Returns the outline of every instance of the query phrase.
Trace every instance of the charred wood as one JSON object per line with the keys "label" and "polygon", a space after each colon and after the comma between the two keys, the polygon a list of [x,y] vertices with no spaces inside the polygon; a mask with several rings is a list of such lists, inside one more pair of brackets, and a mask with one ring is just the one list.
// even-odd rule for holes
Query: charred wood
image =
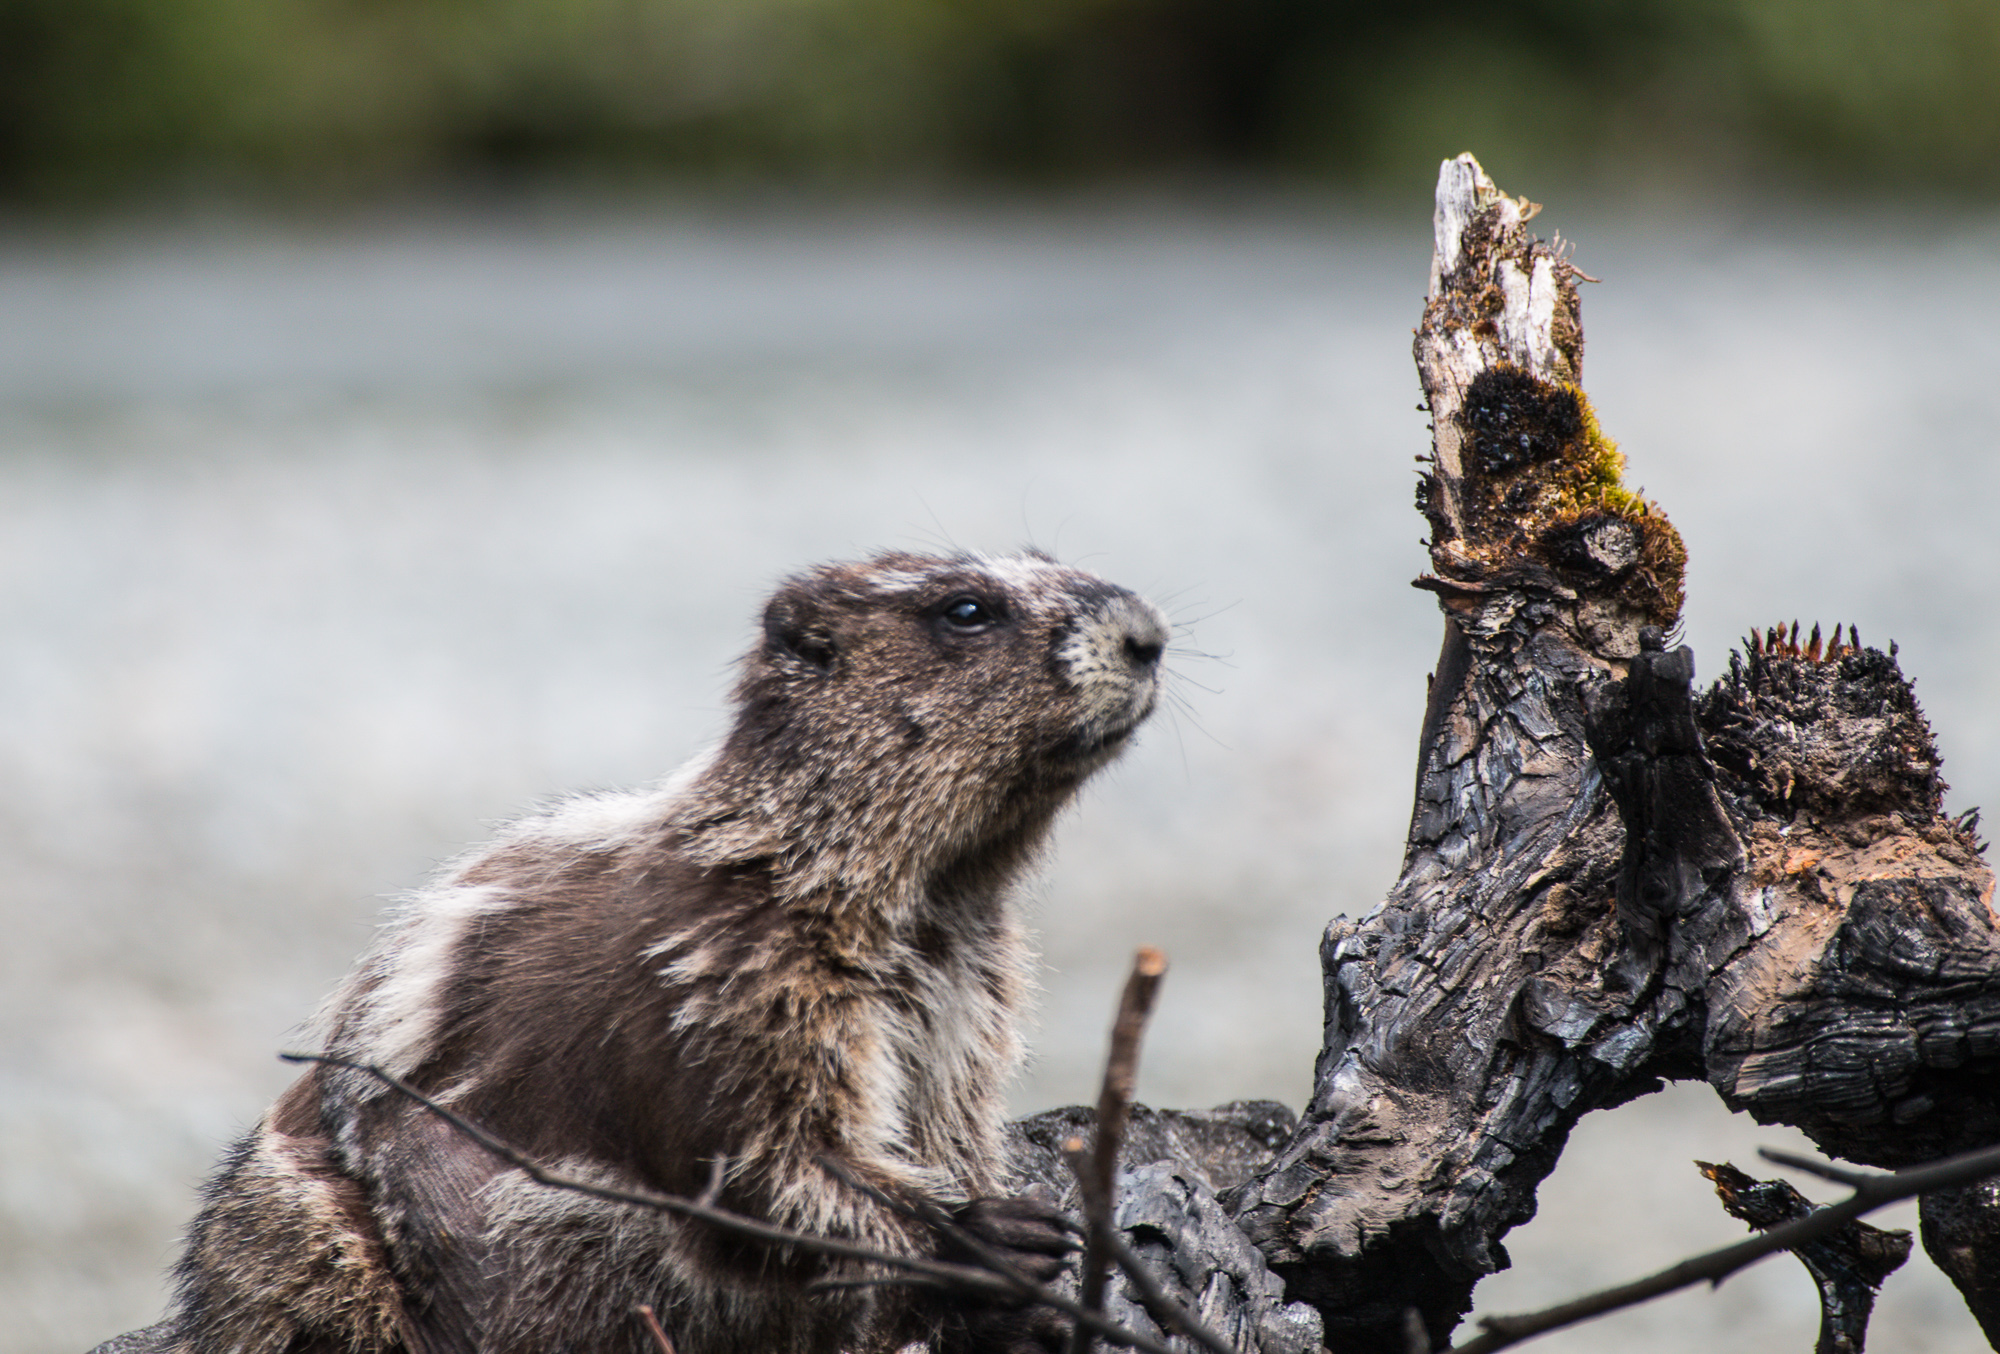
{"label": "charred wood", "polygon": [[[1236,1224],[1224,1200],[1265,1166],[1296,1126],[1297,1117],[1288,1107],[1270,1101],[1241,1101],[1202,1111],[1163,1111],[1132,1104],[1120,1140],[1113,1217],[1121,1238],[1167,1296],[1244,1354],[1311,1354],[1322,1347],[1322,1324],[1315,1308],[1286,1295],[1285,1285]],[[1042,1186],[1054,1190],[1068,1213],[1081,1219],[1084,1208],[1063,1151],[1064,1143],[1093,1135],[1097,1113],[1092,1107],[1072,1106],[1037,1114],[1009,1125],[1009,1142],[1016,1169],[1014,1189]],[[1118,1326],[1167,1341],[1175,1348],[1196,1349],[1194,1343],[1163,1330],[1129,1280],[1121,1275],[1108,1286],[1104,1312]],[[1067,1293],[1076,1291],[1072,1275],[1057,1286]]]}
{"label": "charred wood", "polygon": [[[1229,1197],[1240,1223],[1296,1296],[1319,1307],[1333,1349],[1404,1354],[1406,1308],[1419,1311],[1433,1345],[1444,1345],[1481,1277],[1507,1265],[1502,1237],[1534,1213],[1534,1195],[1580,1115],[1646,1094],[1666,1078],[1707,1079],[1732,1108],[1803,1128],[1832,1156],[1895,1167],[2000,1140],[2000,943],[1991,909],[1993,881],[1968,824],[1944,817],[1935,743],[1893,654],[1864,648],[1856,635],[1759,635],[1697,699],[1693,653],[1667,641],[1680,617],[1684,547],[1662,512],[1621,485],[1622,460],[1582,393],[1581,273],[1524,226],[1536,208],[1499,192],[1467,156],[1441,173],[1432,286],[1415,348],[1435,441],[1418,504],[1430,524],[1432,571],[1416,583],[1439,598],[1447,634],[1424,726],[1415,806],[1400,879],[1367,918],[1331,923],[1323,943],[1327,1028],[1311,1103],[1269,1166]],[[1935,1227],[1976,1292],[1992,1293],[1992,1211],[1964,1205]]]}
{"label": "charred wood", "polygon": [[[1876,1295],[1883,1281],[1907,1260],[1913,1243],[1908,1231],[1879,1229],[1856,1220],[1848,1222],[1831,1234],[1793,1250],[1816,1284],[1821,1304],[1821,1324],[1814,1354],[1862,1354]],[[1729,1163],[1694,1163],[1711,1180],[1726,1211],[1763,1232],[1815,1212],[1813,1203],[1786,1181],[1754,1179]]]}
{"label": "charred wood", "polygon": [[1974,1184],[1931,1192],[1920,1199],[1920,1232],[1927,1255],[1953,1280],[1991,1345],[2000,1350],[2000,1180],[1990,1179]]}

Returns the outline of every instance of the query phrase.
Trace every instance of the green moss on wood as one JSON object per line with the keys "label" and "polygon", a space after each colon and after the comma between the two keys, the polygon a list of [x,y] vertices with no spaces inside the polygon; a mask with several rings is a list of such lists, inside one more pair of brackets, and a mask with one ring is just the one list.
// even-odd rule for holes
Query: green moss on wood
{"label": "green moss on wood", "polygon": [[1457,417],[1462,438],[1464,528],[1460,549],[1498,571],[1525,554],[1575,589],[1617,597],[1642,611],[1650,622],[1669,627],[1680,618],[1686,555],[1681,538],[1658,507],[1623,484],[1624,458],[1616,443],[1605,435],[1585,393],[1571,382],[1544,380],[1517,366],[1503,362],[1480,373],[1469,386]]}

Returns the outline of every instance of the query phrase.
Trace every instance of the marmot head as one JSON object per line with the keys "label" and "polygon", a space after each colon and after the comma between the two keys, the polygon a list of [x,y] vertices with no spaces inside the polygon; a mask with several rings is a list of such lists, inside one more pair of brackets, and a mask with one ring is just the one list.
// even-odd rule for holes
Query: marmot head
{"label": "marmot head", "polygon": [[1011,872],[1026,859],[1055,813],[1087,775],[1113,758],[1156,704],[1168,624],[1155,608],[1125,589],[1037,554],[1006,558],[886,554],[864,562],[826,565],[787,579],[765,608],[762,639],[745,660],[736,694],[738,717],[700,793],[712,842],[730,860],[768,860],[787,893],[934,890],[944,874]]}

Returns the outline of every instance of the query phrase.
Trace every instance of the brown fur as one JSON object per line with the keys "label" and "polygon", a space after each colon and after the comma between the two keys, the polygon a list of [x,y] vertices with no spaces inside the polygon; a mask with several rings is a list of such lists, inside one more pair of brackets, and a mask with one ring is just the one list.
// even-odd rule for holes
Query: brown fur
{"label": "brown fur", "polygon": [[[1046,561],[889,555],[796,576],[768,604],[763,640],[742,665],[735,724],[718,750],[657,793],[576,800],[516,827],[419,894],[328,1007],[318,1026],[328,1052],[386,1066],[559,1171],[688,1196],[725,1160],[724,1207],[905,1253],[931,1253],[936,1239],[830,1179],[815,1160],[831,1152],[882,1187],[971,1201],[1002,1189],[1001,1090],[1014,1065],[1028,954],[1007,893],[1078,784],[1114,754],[1152,706],[1165,627],[1154,610],[1118,588]],[[218,1174],[181,1267],[180,1348],[191,1353],[340,1350],[363,1354],[568,1350],[604,1354],[650,1348],[632,1310],[643,1301],[661,1310],[682,1354],[890,1349],[935,1333],[937,1314],[894,1289],[803,1290],[824,1263],[719,1235],[705,1227],[536,1186],[368,1077],[322,1067],[298,1082]]]}

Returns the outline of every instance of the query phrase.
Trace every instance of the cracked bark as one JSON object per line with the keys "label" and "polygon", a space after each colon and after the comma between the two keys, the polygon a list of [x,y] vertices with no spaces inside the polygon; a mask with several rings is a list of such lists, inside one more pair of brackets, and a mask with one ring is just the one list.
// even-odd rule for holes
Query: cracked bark
{"label": "cracked bark", "polygon": [[[1845,636],[1769,631],[1747,642],[1712,689],[1696,697],[1693,653],[1666,641],[1681,616],[1684,550],[1660,509],[1621,487],[1619,458],[1583,396],[1579,271],[1524,228],[1534,206],[1506,196],[1467,155],[1442,167],[1431,288],[1414,349],[1435,436],[1418,503],[1430,522],[1432,571],[1416,581],[1443,609],[1445,638],[1421,735],[1415,804],[1400,878],[1368,917],[1331,922],[1322,945],[1327,1017],[1312,1101],[1285,1141],[1241,1183],[1215,1185],[1228,1216],[1283,1282],[1285,1301],[1311,1304],[1336,1354],[1405,1354],[1410,1308],[1441,1347],[1470,1305],[1474,1284],[1508,1263],[1501,1238],[1526,1219],[1576,1120],[1658,1089],[1664,1079],[1706,1079],[1732,1109],[1802,1128],[1831,1157],[1892,1168],[2000,1140],[2000,956],[1990,872],[1969,823],[1944,817],[1935,743],[1894,657]],[[1923,1200],[1924,1245],[1959,1285],[1990,1338],[2000,1332],[2000,1190],[1982,1185]],[[1165,1216],[1150,1195],[1183,1187],[1201,1157],[1160,1149],[1182,1172],[1128,1172],[1124,1207]],[[1185,1210],[1180,1246],[1223,1253],[1222,1222]]]}

